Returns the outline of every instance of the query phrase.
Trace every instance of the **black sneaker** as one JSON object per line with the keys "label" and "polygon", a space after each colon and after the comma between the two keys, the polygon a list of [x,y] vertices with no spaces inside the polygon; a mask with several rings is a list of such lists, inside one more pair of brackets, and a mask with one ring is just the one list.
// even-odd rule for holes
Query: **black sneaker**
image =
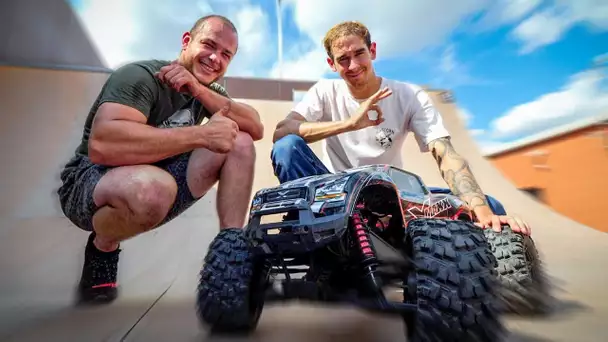
{"label": "black sneaker", "polygon": [[94,232],[89,236],[85,250],[85,255],[81,278],[78,287],[78,302],[82,304],[87,303],[108,303],[114,300],[117,296],[117,272],[120,249],[110,252],[104,252],[97,249],[93,243],[95,236]]}

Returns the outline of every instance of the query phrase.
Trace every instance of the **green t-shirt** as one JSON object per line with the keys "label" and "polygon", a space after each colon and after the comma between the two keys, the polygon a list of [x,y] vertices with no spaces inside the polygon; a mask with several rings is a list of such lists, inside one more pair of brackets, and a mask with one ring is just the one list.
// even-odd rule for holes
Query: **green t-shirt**
{"label": "green t-shirt", "polygon": [[[155,75],[163,66],[170,64],[169,61],[150,60],[131,63],[119,68],[112,73],[102,88],[87,117],[81,142],[75,152],[74,160],[88,155],[88,142],[94,117],[99,107],[106,102],[120,103],[135,108],[147,117],[147,124],[158,128],[168,128],[199,125],[205,118],[209,118],[212,114],[198,100],[187,94],[179,93],[159,80]],[[213,83],[208,87],[221,95],[229,96],[225,89],[218,83]]]}

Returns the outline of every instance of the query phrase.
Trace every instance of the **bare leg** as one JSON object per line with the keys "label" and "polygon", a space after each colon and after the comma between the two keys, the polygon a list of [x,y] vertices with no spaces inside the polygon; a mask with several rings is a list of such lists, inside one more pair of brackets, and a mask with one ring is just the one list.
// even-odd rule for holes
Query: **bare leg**
{"label": "bare leg", "polygon": [[256,154],[252,138],[248,135],[242,135],[237,138],[236,145],[227,158],[221,171],[218,189],[217,207],[220,224],[220,229],[239,227],[244,226],[249,208],[254,176],[254,167]]}
{"label": "bare leg", "polygon": [[255,152],[252,138],[247,133],[239,132],[234,147],[228,154],[219,154],[203,149],[194,151],[190,159],[188,170],[188,183],[192,193],[195,198],[201,197],[219,180],[217,200],[217,207],[220,224],[220,229],[244,226],[250,199],[254,174]]}
{"label": "bare leg", "polygon": [[119,242],[154,228],[166,215],[174,202],[177,191],[177,186],[172,176],[159,168],[147,165],[139,165],[114,168],[102,177],[95,189],[93,196],[96,204],[101,207],[93,217],[93,224],[96,235],[94,243],[97,248],[103,251],[112,251],[117,248]]}

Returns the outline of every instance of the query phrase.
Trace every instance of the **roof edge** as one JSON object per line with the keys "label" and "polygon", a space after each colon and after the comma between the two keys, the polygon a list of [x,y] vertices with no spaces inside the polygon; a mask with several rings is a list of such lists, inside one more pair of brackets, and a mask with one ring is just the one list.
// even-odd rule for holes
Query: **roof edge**
{"label": "roof edge", "polygon": [[504,144],[487,152],[483,153],[484,157],[494,157],[534,144],[550,140],[555,138],[591,127],[604,124],[608,124],[608,112],[606,112],[601,114],[584,118],[580,120],[548,129],[512,142]]}

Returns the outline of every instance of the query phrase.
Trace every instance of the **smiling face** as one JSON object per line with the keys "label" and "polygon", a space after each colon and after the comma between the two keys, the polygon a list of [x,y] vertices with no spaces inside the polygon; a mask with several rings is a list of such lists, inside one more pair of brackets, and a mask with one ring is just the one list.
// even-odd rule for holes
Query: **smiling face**
{"label": "smiling face", "polygon": [[224,75],[237,50],[238,44],[238,37],[233,27],[220,18],[211,17],[205,20],[201,26],[189,32],[184,33],[182,40],[182,48],[180,56],[180,63],[185,67],[203,84],[208,85]]}
{"label": "smiling face", "polygon": [[347,83],[352,92],[363,92],[358,95],[366,95],[367,91],[366,88],[370,88],[376,81],[376,77],[372,63],[376,56],[376,44],[371,41],[371,35],[369,29],[362,23],[355,21],[345,21],[335,25],[326,33],[323,44],[328,56],[327,62],[333,71],[338,73],[343,80]]}
{"label": "smiling face", "polygon": [[331,55],[334,57],[328,57],[327,61],[333,71],[338,73],[352,88],[360,88],[364,86],[371,80],[375,79],[375,73],[373,67],[372,62],[376,57],[376,48],[375,43],[371,43],[369,47],[363,39],[356,35],[346,35],[335,40],[331,45]]}

